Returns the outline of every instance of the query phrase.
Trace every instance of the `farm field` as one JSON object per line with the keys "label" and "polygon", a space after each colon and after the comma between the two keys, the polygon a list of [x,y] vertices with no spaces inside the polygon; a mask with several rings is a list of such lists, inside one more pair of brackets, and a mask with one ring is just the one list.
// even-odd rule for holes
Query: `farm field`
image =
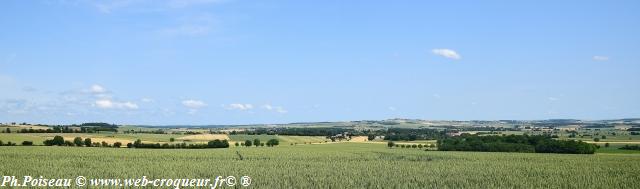
{"label": "farm field", "polygon": [[[414,149],[387,148],[383,144],[355,143],[348,142],[329,145],[287,145],[271,148],[234,147],[226,149],[174,150],[96,148],[78,147],[0,147],[0,175],[40,175],[51,178],[74,178],[81,175],[90,178],[138,178],[144,176],[155,178],[214,178],[218,176],[251,176],[253,188],[634,188],[640,185],[640,154],[606,154],[584,155],[517,153],[452,152],[426,151]],[[236,151],[245,158],[239,161]]]}

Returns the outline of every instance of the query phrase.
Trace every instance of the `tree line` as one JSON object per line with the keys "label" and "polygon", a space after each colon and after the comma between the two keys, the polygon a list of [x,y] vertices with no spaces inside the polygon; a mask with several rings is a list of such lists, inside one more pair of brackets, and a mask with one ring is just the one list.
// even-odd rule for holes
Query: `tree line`
{"label": "tree line", "polygon": [[174,144],[162,143],[164,144],[156,143],[144,143],[139,139],[132,143],[128,143],[127,146],[129,148],[143,148],[166,149],[193,149],[216,148],[228,148],[230,143],[226,140],[221,140],[217,139],[207,142],[209,143],[203,144],[199,144],[189,143],[191,144],[184,143]]}
{"label": "tree line", "polygon": [[629,144],[626,145],[621,147],[618,149],[627,150],[640,150],[640,145],[627,145]]}
{"label": "tree line", "polygon": [[279,145],[279,140],[275,139],[271,139],[266,142],[267,143],[263,143],[258,139],[254,139],[253,141],[249,140],[244,141],[246,142],[238,143],[236,141],[235,145],[236,147],[240,146],[249,147],[254,146],[256,147],[265,146],[265,144],[269,147],[273,147]]}
{"label": "tree line", "polygon": [[[226,140],[220,140],[218,139],[210,141],[205,144],[190,144],[184,143],[174,144],[162,143],[164,144],[156,143],[144,143],[139,139],[134,142],[125,144],[127,148],[144,148],[167,149],[178,149],[182,148],[187,149],[219,148],[229,148],[229,142]],[[112,144],[107,143],[103,141],[101,142],[92,142],[91,138],[87,138],[83,139],[80,137],[75,137],[73,141],[66,140],[61,136],[56,136],[52,139],[48,139],[42,142],[46,146],[69,146],[102,147],[111,147],[120,148],[123,144],[120,142],[115,142]]]}
{"label": "tree line", "polygon": [[538,153],[557,153],[580,154],[593,154],[597,148],[596,145],[586,143],[581,141],[569,140],[555,140],[547,135],[535,135],[531,136],[527,135],[488,136],[481,136],[465,134],[460,136],[443,138],[437,141],[438,150],[443,151],[472,151],[495,152],[515,152]]}

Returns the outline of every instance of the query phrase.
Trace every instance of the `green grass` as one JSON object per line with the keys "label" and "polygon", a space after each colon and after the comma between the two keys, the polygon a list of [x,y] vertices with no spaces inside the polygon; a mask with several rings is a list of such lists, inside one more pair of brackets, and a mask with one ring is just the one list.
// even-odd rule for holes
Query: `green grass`
{"label": "green grass", "polygon": [[[206,149],[196,150],[174,149],[168,150],[71,147],[0,147],[0,175],[41,175],[47,177],[74,178],[79,175],[89,178],[137,178],[144,176],[155,178],[214,178],[219,175],[224,176],[232,175],[237,177],[246,175],[252,177],[252,188],[635,188],[640,185],[640,154],[608,154],[584,155],[516,153],[456,152],[423,151],[415,149],[387,149],[384,144],[335,143],[324,145],[306,145],[253,148]],[[237,157],[236,150],[246,158],[240,161]]]}

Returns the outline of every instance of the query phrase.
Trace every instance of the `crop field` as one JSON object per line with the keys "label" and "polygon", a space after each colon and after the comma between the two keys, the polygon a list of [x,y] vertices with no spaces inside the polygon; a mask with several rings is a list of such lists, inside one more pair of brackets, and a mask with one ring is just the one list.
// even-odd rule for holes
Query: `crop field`
{"label": "crop field", "polygon": [[[331,145],[311,145],[291,146],[287,145],[271,148],[238,148],[187,150],[183,149],[173,150],[96,148],[76,147],[0,147],[0,175],[28,175],[49,177],[72,178],[83,176],[90,178],[137,178],[144,176],[155,178],[214,178],[218,176],[250,176],[252,180],[251,188],[637,188],[640,184],[640,154],[605,154],[587,155],[508,153],[451,152],[426,151],[414,149],[387,148],[381,144],[357,143],[338,143]],[[243,161],[238,158],[236,151],[243,156]]]}

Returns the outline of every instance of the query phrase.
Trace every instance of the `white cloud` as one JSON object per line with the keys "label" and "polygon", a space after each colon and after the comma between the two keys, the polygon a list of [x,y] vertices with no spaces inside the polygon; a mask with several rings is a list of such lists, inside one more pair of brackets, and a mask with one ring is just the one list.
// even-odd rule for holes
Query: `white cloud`
{"label": "white cloud", "polygon": [[555,101],[560,100],[558,98],[554,97],[548,97],[547,99],[550,101]]}
{"label": "white cloud", "polygon": [[261,106],[265,109],[269,111],[274,111],[280,113],[287,113],[288,111],[283,108],[284,107],[278,106],[273,106],[269,104],[264,104],[266,105]]}
{"label": "white cloud", "polygon": [[432,52],[434,54],[445,57],[451,59],[456,59],[454,60],[461,59],[461,57],[456,51],[449,49],[433,49]]}
{"label": "white cloud", "polygon": [[107,92],[106,88],[103,87],[103,86],[96,84],[95,84],[91,86],[90,91],[90,92],[99,94],[100,93],[105,93]]}
{"label": "white cloud", "polygon": [[186,100],[182,101],[182,104],[187,107],[193,109],[203,108],[204,107],[208,105],[202,101],[196,100],[189,99],[191,100]]}
{"label": "white cloud", "polygon": [[119,102],[108,99],[100,99],[95,101],[94,106],[105,109],[137,109],[139,108],[137,104],[130,102]]}
{"label": "white cloud", "polygon": [[387,108],[391,111],[395,111],[398,110],[394,107],[389,107]]}
{"label": "white cloud", "polygon": [[609,59],[609,57],[605,56],[593,56],[593,57],[592,59],[596,61],[608,61]]}
{"label": "white cloud", "polygon": [[435,98],[440,98],[442,97],[438,94],[433,94],[432,96]]}
{"label": "white cloud", "polygon": [[233,103],[235,104],[230,104],[226,106],[225,105],[226,109],[233,110],[239,110],[243,111],[245,110],[249,110],[253,109],[253,105],[251,104],[247,104]]}

